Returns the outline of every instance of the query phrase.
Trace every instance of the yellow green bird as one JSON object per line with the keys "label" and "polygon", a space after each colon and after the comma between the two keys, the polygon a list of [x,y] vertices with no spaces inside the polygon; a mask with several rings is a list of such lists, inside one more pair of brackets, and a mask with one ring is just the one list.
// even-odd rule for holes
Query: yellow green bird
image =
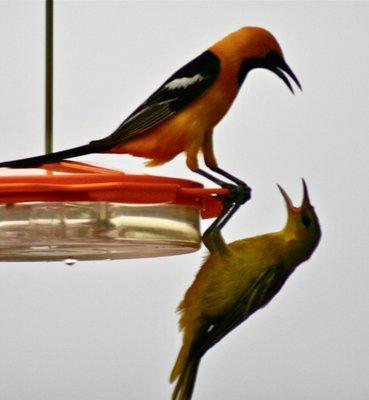
{"label": "yellow green bird", "polygon": [[180,318],[180,327],[183,332],[183,343],[170,376],[170,382],[176,382],[171,400],[188,400],[192,397],[198,368],[203,355],[213,346],[256,311],[264,306],[275,296],[298,265],[309,259],[320,241],[321,233],[318,218],[310,201],[305,181],[303,181],[303,200],[300,207],[295,207],[286,192],[278,185],[287,206],[288,216],[285,227],[279,231],[240,240],[226,244],[219,230],[214,230],[203,239],[210,252],[179,306]]}

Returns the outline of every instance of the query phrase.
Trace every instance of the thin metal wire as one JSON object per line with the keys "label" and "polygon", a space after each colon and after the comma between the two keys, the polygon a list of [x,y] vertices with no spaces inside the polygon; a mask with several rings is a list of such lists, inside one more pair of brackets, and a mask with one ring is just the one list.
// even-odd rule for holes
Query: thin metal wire
{"label": "thin metal wire", "polygon": [[46,29],[45,34],[46,38],[45,43],[46,43],[45,50],[45,153],[51,153],[53,146],[53,0],[46,0],[46,16]]}

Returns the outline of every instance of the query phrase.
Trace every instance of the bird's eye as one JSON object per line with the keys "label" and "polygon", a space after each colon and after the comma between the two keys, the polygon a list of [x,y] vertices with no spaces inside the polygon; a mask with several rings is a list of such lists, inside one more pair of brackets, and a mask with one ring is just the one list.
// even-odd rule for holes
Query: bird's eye
{"label": "bird's eye", "polygon": [[302,215],[301,219],[301,223],[302,222],[304,226],[308,227],[311,223],[311,219],[306,215]]}

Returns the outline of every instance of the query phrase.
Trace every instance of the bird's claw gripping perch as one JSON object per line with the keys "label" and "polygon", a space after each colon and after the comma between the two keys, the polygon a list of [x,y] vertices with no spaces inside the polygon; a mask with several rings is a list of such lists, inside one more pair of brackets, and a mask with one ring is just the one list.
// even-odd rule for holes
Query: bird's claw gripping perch
{"label": "bird's claw gripping perch", "polygon": [[239,184],[234,184],[224,183],[221,185],[223,188],[227,188],[229,189],[229,193],[225,195],[219,195],[219,198],[222,202],[224,204],[227,202],[232,202],[232,203],[241,205],[246,203],[251,197],[251,188],[245,183],[241,181],[240,182]]}
{"label": "bird's claw gripping perch", "polygon": [[[234,182],[232,183],[226,182],[201,169],[193,171],[210,180],[223,188],[226,188],[230,191],[226,194],[218,195],[218,199],[223,203],[223,209],[221,213],[205,232],[203,237],[208,237],[216,229],[221,230],[235,213],[241,205],[246,203],[251,197],[251,188],[244,182],[222,169],[216,166],[209,166],[211,170]],[[206,246],[206,241],[204,243]]]}
{"label": "bird's claw gripping perch", "polygon": [[223,183],[222,186],[224,188],[228,188],[230,193],[226,194],[217,196],[223,205],[223,209],[221,213],[205,232],[204,231],[203,237],[203,241],[206,247],[211,251],[211,250],[207,244],[208,243],[207,238],[211,236],[215,229],[216,230],[220,231],[237,211],[241,205],[246,203],[251,197],[251,188],[248,187],[246,183],[242,182],[242,184],[236,185],[227,183]]}

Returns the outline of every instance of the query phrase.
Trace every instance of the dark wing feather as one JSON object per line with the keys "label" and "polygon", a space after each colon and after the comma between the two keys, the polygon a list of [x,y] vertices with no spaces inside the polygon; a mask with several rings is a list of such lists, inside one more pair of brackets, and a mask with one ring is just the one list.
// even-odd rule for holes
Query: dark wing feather
{"label": "dark wing feather", "polygon": [[208,50],[187,64],[176,72],[120,125],[111,135],[103,139],[89,143],[94,146],[111,146],[118,144],[151,128],[166,120],[174,114],[184,108],[207,91],[216,79],[220,71],[220,59],[214,54]]}
{"label": "dark wing feather", "polygon": [[86,145],[78,147],[44,155],[0,163],[0,167],[24,168],[37,166],[47,163],[57,162],[63,159],[75,157],[95,152],[108,151],[116,145],[125,141],[134,136],[146,131],[151,128],[164,121],[177,112],[181,110],[208,90],[216,79],[220,70],[220,61],[218,57],[210,51],[206,51],[176,72],[120,125],[117,130],[107,137],[102,139],[93,141]]}
{"label": "dark wing feather", "polygon": [[193,347],[192,354],[195,358],[200,357],[208,350],[234,329],[256,311],[266,305],[279,291],[285,282],[288,276],[283,271],[282,266],[275,266],[267,270],[251,285],[247,289],[241,296],[234,307],[228,311],[226,315],[213,323],[207,333],[201,336],[197,342]]}

